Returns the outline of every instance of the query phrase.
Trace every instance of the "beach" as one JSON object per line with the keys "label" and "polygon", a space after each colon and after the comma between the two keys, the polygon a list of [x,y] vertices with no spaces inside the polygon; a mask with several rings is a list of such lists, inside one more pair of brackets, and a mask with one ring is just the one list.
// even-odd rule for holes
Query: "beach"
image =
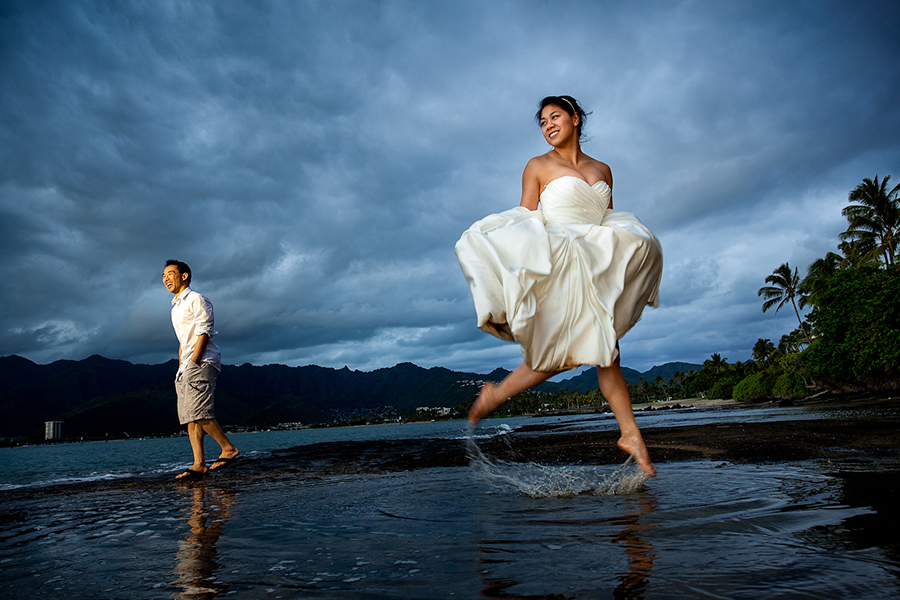
{"label": "beach", "polygon": [[[893,399],[873,398],[820,406],[712,406],[636,413],[660,476],[643,482],[615,445],[617,433],[608,415],[529,419],[486,419],[467,441],[463,424],[433,424],[434,434],[399,439],[426,430],[395,427],[356,432],[322,432],[317,435],[367,435],[370,439],[321,441],[256,453],[199,482],[174,483],[170,471],[64,484],[22,486],[0,492],[3,578],[0,597],[93,598],[306,598],[489,598],[702,597],[757,598],[900,597],[900,523],[892,510],[900,494],[900,403]],[[473,460],[472,442],[486,458]],[[623,493],[622,481],[639,482]]]}

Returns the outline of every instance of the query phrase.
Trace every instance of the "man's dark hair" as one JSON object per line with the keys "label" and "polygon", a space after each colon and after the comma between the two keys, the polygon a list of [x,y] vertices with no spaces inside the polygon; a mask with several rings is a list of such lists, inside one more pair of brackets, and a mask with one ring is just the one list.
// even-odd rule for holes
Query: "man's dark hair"
{"label": "man's dark hair", "polygon": [[187,274],[187,284],[190,285],[192,277],[191,270],[189,266],[185,263],[181,261],[175,260],[166,260],[166,267],[171,266],[175,266],[178,270],[180,274]]}

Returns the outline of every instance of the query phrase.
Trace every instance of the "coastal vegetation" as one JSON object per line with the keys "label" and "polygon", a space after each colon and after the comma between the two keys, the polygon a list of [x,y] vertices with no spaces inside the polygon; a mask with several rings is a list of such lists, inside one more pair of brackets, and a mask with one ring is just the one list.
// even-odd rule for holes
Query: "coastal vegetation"
{"label": "coastal vegetation", "polygon": [[[727,395],[727,385],[721,385],[727,376],[718,379],[719,390],[710,390],[710,395],[745,400],[802,397],[824,392],[836,393],[900,389],[900,266],[898,262],[898,239],[900,235],[900,185],[889,188],[890,175],[880,180],[877,175],[874,179],[865,179],[848,194],[849,205],[841,211],[848,223],[836,252],[829,252],[809,265],[806,276],[801,279],[798,271],[786,262],[775,269],[757,294],[764,299],[762,312],[791,305],[799,326],[782,336],[777,346],[767,339],[758,339],[752,350],[753,360],[748,372],[735,383]],[[804,318],[800,313],[805,307],[810,309]],[[735,366],[734,372],[748,369]]]}
{"label": "coastal vegetation", "polygon": [[[733,393],[735,400],[750,400],[761,398],[805,396],[822,391],[841,392],[900,388],[900,270],[897,263],[900,232],[900,185],[889,188],[890,175],[880,180],[876,174],[874,179],[866,178],[848,194],[849,205],[841,212],[849,223],[836,250],[810,264],[803,279],[786,263],[777,268],[758,292],[764,297],[763,312],[774,306],[776,311],[790,301],[798,318],[799,328],[784,335],[777,351],[768,347],[769,340],[758,340],[762,361],[757,359],[758,371],[735,386]],[[799,309],[811,308],[805,319],[801,318]]]}
{"label": "coastal vegetation", "polygon": [[[841,234],[837,252],[830,252],[810,264],[804,277],[787,262],[777,267],[758,291],[764,312],[790,306],[799,326],[783,335],[776,346],[770,339],[759,338],[752,348],[752,361],[727,364],[715,353],[698,373],[690,373],[684,377],[692,393],[701,393],[709,397],[747,401],[804,397],[820,393],[841,393],[900,389],[900,266],[898,262],[898,240],[900,236],[900,185],[889,188],[890,175],[881,179],[877,176],[873,179],[865,179],[848,194],[848,205],[841,213],[847,220],[847,230]],[[810,309],[804,318],[803,309]]]}

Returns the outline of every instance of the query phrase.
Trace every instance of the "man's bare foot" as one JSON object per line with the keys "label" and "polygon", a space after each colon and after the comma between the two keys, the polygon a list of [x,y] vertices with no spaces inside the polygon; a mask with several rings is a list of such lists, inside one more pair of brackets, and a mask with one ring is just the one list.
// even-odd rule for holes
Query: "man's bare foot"
{"label": "man's bare foot", "polygon": [[491,412],[498,406],[503,403],[506,399],[498,396],[498,386],[489,382],[485,382],[478,397],[469,412],[468,417],[469,422],[474,426],[482,418]]}
{"label": "man's bare foot", "polygon": [[631,455],[638,464],[644,471],[650,477],[656,476],[657,472],[649,457],[649,453],[643,440],[639,433],[635,435],[623,436],[618,440],[617,444],[619,448]]}
{"label": "man's bare foot", "polygon": [[235,448],[231,451],[223,451],[213,464],[209,468],[210,471],[215,471],[227,467],[235,461],[240,453],[238,449]]}
{"label": "man's bare foot", "polygon": [[184,472],[174,478],[177,480],[190,480],[201,479],[206,476],[208,470],[205,465],[199,468],[194,467],[189,468]]}

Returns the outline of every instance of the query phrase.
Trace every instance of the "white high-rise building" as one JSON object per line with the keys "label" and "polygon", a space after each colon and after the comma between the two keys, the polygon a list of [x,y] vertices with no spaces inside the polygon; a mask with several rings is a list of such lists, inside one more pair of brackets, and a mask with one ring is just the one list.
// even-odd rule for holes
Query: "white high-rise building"
{"label": "white high-rise building", "polygon": [[45,421],[45,440],[55,440],[62,439],[62,435],[63,421]]}

